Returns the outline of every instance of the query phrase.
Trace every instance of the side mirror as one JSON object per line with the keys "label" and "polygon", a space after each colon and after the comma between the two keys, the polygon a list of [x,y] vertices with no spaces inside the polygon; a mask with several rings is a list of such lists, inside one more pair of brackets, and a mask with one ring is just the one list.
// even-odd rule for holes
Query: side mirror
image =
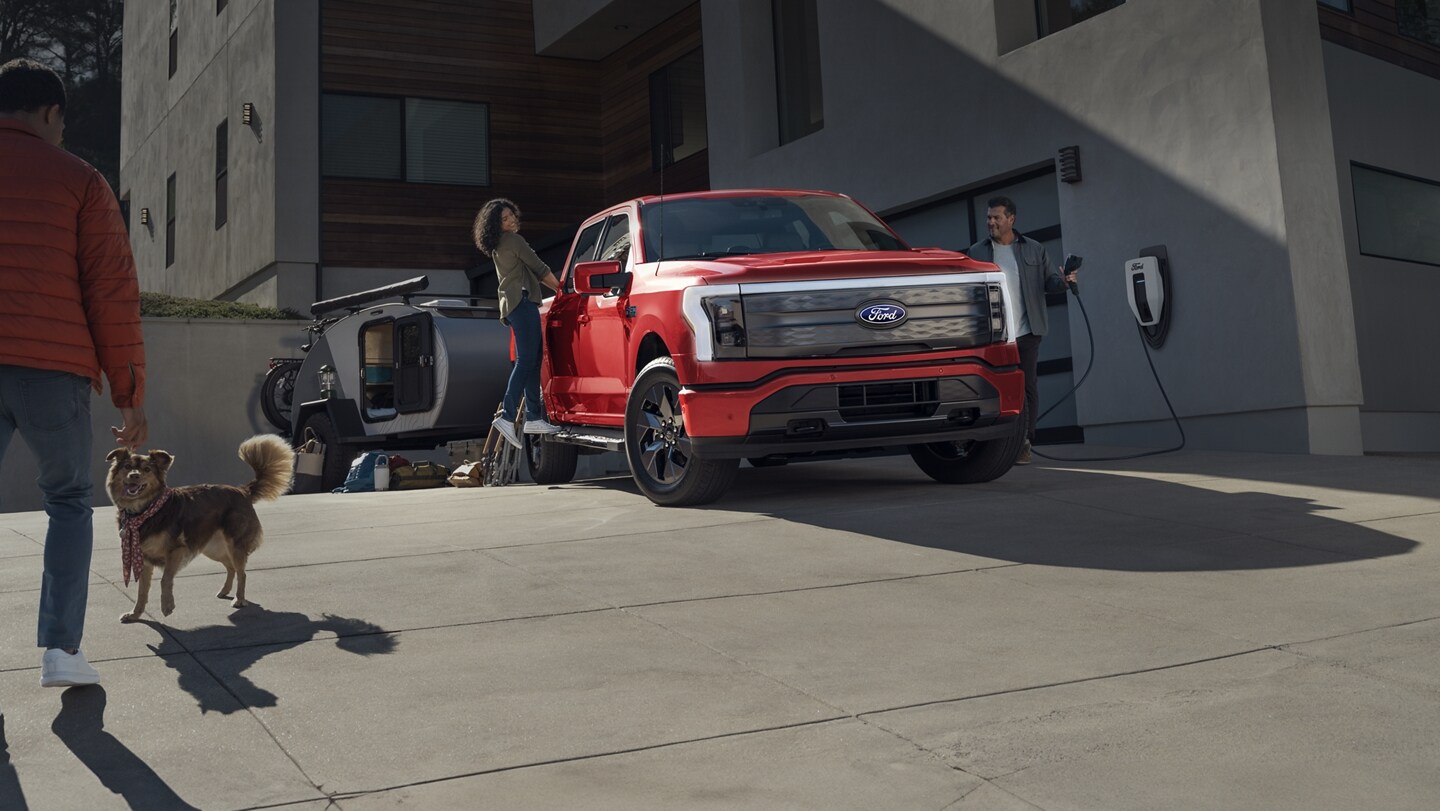
{"label": "side mirror", "polygon": [[616,261],[595,261],[576,264],[574,271],[576,283],[575,288],[578,293],[585,295],[606,295],[625,286],[628,282],[630,274],[622,271],[620,263]]}

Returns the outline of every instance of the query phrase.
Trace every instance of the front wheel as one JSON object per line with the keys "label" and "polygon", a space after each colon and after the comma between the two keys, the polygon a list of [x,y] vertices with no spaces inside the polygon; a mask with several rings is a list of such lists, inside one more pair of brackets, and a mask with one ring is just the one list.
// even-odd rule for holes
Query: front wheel
{"label": "front wheel", "polygon": [[1020,451],[1026,434],[1026,417],[1023,412],[1015,421],[1014,430],[1007,436],[993,440],[948,442],[911,445],[908,450],[919,468],[934,480],[949,484],[979,483],[994,480],[1009,471]]}
{"label": "front wheel", "polygon": [[688,506],[708,503],[718,499],[733,482],[739,465],[739,459],[702,459],[694,455],[691,440],[686,430],[678,399],[680,388],[673,360],[668,357],[659,357],[647,364],[638,375],[628,397],[625,416],[625,451],[633,477],[642,492],[655,503],[662,506]]}

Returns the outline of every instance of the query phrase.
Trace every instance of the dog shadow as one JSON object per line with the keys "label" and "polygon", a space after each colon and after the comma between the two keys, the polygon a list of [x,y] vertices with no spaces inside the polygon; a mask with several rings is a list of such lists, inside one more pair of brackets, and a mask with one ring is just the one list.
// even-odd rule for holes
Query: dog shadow
{"label": "dog shadow", "polygon": [[[276,707],[280,700],[274,693],[254,683],[245,673],[263,658],[309,643],[327,634],[334,636],[333,643],[342,651],[365,657],[394,653],[398,646],[398,638],[378,625],[364,620],[324,614],[318,620],[299,612],[268,611],[254,602],[230,615],[228,625],[213,625],[190,629],[178,629],[148,620],[141,621],[170,638],[152,649],[177,675],[178,686],[195,699],[202,713],[230,714],[248,708]],[[224,689],[216,689],[217,680]]]}
{"label": "dog shadow", "polygon": [[[101,782],[105,788],[123,798],[132,809],[199,811],[177,795],[153,769],[119,740],[104,729],[104,713],[108,697],[102,686],[68,688],[61,695],[61,710],[52,723],[51,730]],[[23,794],[19,799],[19,806],[10,805],[5,795],[4,778],[0,776],[0,806],[9,809],[13,807],[25,808]]]}

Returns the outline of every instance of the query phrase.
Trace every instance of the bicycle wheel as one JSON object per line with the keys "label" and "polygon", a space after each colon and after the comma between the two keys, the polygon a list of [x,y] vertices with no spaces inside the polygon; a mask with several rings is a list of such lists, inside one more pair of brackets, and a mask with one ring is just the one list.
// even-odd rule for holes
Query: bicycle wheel
{"label": "bicycle wheel", "polygon": [[266,418],[284,435],[289,436],[292,430],[291,414],[294,385],[301,363],[298,361],[278,364],[268,371],[262,386],[260,398],[262,410]]}

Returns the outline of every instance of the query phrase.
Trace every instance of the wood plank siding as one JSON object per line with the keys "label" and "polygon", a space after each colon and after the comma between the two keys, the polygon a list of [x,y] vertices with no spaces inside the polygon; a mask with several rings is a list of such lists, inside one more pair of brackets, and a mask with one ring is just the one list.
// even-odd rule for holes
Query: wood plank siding
{"label": "wood plank siding", "polygon": [[[469,237],[473,218],[482,203],[493,197],[510,197],[524,210],[526,237],[539,245],[572,231],[581,219],[607,204],[659,187],[650,170],[648,74],[701,45],[698,2],[601,62],[543,57],[535,53],[531,0],[322,0],[322,92],[425,98],[487,103],[489,110],[491,186],[469,186],[326,178],[322,180],[322,263],[328,267],[464,269],[482,262]],[[667,191],[707,188],[708,156],[703,152],[666,170]]]}
{"label": "wood plank siding", "polygon": [[1432,77],[1440,79],[1440,47],[1400,34],[1397,19],[1396,0],[1353,0],[1351,14],[1322,5],[1319,10],[1321,32],[1324,39],[1382,60]]}

